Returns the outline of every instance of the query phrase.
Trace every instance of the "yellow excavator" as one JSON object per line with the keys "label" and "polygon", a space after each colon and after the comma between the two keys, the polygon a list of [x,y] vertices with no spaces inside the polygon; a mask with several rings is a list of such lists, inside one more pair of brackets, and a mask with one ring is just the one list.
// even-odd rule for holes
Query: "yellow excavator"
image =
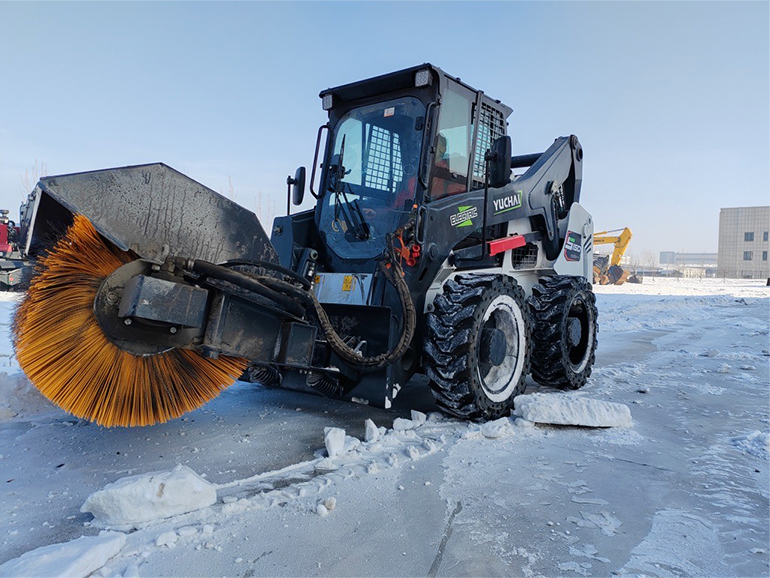
{"label": "yellow excavator", "polygon": [[614,244],[614,249],[612,255],[600,255],[594,254],[593,274],[594,284],[606,285],[611,284],[620,285],[626,282],[639,283],[639,279],[634,275],[629,276],[629,272],[624,269],[619,265],[632,237],[631,229],[627,228],[599,232],[594,234],[594,245],[607,244]]}

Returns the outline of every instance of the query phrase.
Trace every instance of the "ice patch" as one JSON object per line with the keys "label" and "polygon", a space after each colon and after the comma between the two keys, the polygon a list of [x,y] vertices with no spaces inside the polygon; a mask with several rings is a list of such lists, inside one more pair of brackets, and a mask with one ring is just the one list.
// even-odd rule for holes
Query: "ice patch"
{"label": "ice patch", "polygon": [[608,536],[612,536],[616,534],[618,529],[622,524],[620,520],[613,516],[608,511],[600,511],[599,514],[595,514],[581,511],[580,513],[584,520],[591,523],[601,530],[604,535]]}
{"label": "ice patch", "polygon": [[7,562],[0,566],[0,577],[5,578],[25,576],[80,578],[87,576],[103,566],[111,558],[117,554],[126,542],[126,535],[120,532],[103,532],[98,536],[83,536],[70,542],[51,545],[35,549]]}
{"label": "ice patch", "polygon": [[215,488],[189,468],[183,465],[177,465],[172,471],[151,473],[123,478],[90,495],[81,508],[81,512],[91,512],[97,523],[112,526],[127,526],[175,516],[210,506],[217,501]]}
{"label": "ice patch", "polygon": [[629,408],[622,404],[591,399],[580,396],[561,393],[553,394],[546,394],[536,393],[517,396],[514,400],[514,407],[513,414],[532,422],[549,424],[594,427],[625,427],[633,425]]}
{"label": "ice patch", "polygon": [[[618,573],[623,574],[646,574],[654,576],[678,576],[703,577],[733,574],[730,570],[724,566],[724,554],[720,545],[717,530],[707,521],[682,510],[665,510],[657,512],[652,523],[652,527],[646,538],[632,550],[630,560]],[[728,571],[717,572],[720,567]],[[676,536],[687,538],[671,539]]]}
{"label": "ice patch", "polygon": [[560,563],[558,565],[559,569],[566,572],[574,572],[582,576],[589,576],[589,571],[592,566],[590,563],[580,563],[573,561],[568,562]]}

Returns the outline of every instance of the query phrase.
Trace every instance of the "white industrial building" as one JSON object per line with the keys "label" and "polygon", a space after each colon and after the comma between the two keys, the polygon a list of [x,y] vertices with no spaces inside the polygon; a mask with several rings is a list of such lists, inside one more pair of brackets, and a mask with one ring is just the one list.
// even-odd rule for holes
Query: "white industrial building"
{"label": "white industrial building", "polygon": [[723,208],[720,211],[717,276],[732,278],[770,278],[770,264],[768,260],[770,221],[770,206]]}

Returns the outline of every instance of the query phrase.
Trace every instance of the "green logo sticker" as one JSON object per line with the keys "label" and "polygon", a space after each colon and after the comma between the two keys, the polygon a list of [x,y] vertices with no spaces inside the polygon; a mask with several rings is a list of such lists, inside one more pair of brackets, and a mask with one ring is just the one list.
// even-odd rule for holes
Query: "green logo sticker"
{"label": "green logo sticker", "polygon": [[478,217],[478,209],[474,206],[458,206],[458,213],[450,216],[450,222],[452,226],[459,227],[465,227],[473,225],[472,219]]}

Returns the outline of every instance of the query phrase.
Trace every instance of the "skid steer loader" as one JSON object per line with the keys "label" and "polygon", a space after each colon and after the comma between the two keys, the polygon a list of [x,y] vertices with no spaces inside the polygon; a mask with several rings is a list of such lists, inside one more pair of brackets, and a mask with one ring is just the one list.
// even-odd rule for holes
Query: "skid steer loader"
{"label": "skid steer loader", "polygon": [[206,402],[243,371],[251,380],[387,408],[415,373],[427,374],[437,405],[448,414],[476,420],[506,416],[529,374],[540,384],[570,389],[583,386],[591,372],[597,344],[597,311],[591,286],[593,222],[580,203],[583,151],[576,136],[558,137],[545,152],[512,157],[506,119],[513,110],[428,63],[423,65],[321,91],[320,96],[329,120],[318,129],[315,156],[308,180],[302,166],[287,181],[289,198],[299,206],[307,186],[316,203],[313,209],[276,218],[269,239],[255,215],[166,165],[152,164],[42,178],[32,195],[33,203],[22,226],[28,253],[39,257],[35,278],[15,320],[16,349],[22,367],[42,392],[69,412],[105,425],[145,425],[173,418]]}

